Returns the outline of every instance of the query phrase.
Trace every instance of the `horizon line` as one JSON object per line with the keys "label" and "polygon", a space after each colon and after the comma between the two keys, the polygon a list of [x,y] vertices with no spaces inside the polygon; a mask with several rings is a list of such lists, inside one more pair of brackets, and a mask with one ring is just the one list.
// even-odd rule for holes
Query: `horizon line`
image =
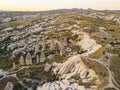
{"label": "horizon line", "polygon": [[59,10],[70,9],[68,10],[73,9],[79,9],[88,10],[88,9],[100,11],[106,11],[104,10],[113,11],[119,11],[120,9],[100,9],[88,8],[59,8],[57,9],[53,9],[41,10],[8,10],[4,9],[0,10],[0,11],[7,12],[41,12],[48,11]]}

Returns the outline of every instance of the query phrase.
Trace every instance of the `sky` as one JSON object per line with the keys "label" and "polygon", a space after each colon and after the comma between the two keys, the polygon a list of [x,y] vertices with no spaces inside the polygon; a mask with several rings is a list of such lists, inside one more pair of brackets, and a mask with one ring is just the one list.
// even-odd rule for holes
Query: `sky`
{"label": "sky", "polygon": [[0,10],[6,10],[21,11],[42,11],[46,10],[59,9],[63,9],[78,8],[83,8],[85,9],[90,8],[100,10],[109,9],[116,10],[120,10],[120,0],[0,0]]}

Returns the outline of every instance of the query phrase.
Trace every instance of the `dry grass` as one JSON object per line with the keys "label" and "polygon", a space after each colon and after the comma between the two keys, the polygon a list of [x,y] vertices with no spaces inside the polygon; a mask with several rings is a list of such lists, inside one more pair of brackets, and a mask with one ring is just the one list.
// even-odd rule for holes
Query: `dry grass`
{"label": "dry grass", "polygon": [[102,47],[94,53],[90,54],[89,56],[92,58],[97,58],[97,59],[101,57],[103,55],[103,51],[104,52],[106,47]]}
{"label": "dry grass", "polygon": [[[93,69],[96,73],[101,81],[101,83],[98,88],[102,88],[105,87],[108,84],[108,72],[107,69],[102,64],[100,64],[92,60],[90,60],[90,59],[83,57],[81,59],[87,67]],[[99,89],[98,90],[99,90]],[[101,90],[101,89],[100,90]]]}
{"label": "dry grass", "polygon": [[110,69],[113,73],[114,78],[120,86],[120,57],[116,56],[113,56],[110,62]]}

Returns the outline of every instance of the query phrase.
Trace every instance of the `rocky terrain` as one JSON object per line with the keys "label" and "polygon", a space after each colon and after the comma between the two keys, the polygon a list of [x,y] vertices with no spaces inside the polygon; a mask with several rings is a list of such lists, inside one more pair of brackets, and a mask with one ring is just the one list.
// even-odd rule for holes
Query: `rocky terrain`
{"label": "rocky terrain", "polygon": [[57,10],[42,12],[1,12],[0,15],[0,90],[119,90],[120,88],[120,69],[119,71],[120,65],[120,11],[103,11],[91,10],[75,9],[67,10]]}

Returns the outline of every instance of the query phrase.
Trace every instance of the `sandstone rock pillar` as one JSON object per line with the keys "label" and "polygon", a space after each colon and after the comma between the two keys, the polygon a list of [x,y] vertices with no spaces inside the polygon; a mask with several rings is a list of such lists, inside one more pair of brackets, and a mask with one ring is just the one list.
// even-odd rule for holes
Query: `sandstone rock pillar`
{"label": "sandstone rock pillar", "polygon": [[42,51],[40,57],[40,62],[44,62],[45,59],[45,55],[44,51]]}
{"label": "sandstone rock pillar", "polygon": [[32,57],[29,51],[26,56],[26,65],[32,65]]}
{"label": "sandstone rock pillar", "polygon": [[24,61],[24,57],[22,55],[19,60],[19,65],[24,65],[25,64]]}

